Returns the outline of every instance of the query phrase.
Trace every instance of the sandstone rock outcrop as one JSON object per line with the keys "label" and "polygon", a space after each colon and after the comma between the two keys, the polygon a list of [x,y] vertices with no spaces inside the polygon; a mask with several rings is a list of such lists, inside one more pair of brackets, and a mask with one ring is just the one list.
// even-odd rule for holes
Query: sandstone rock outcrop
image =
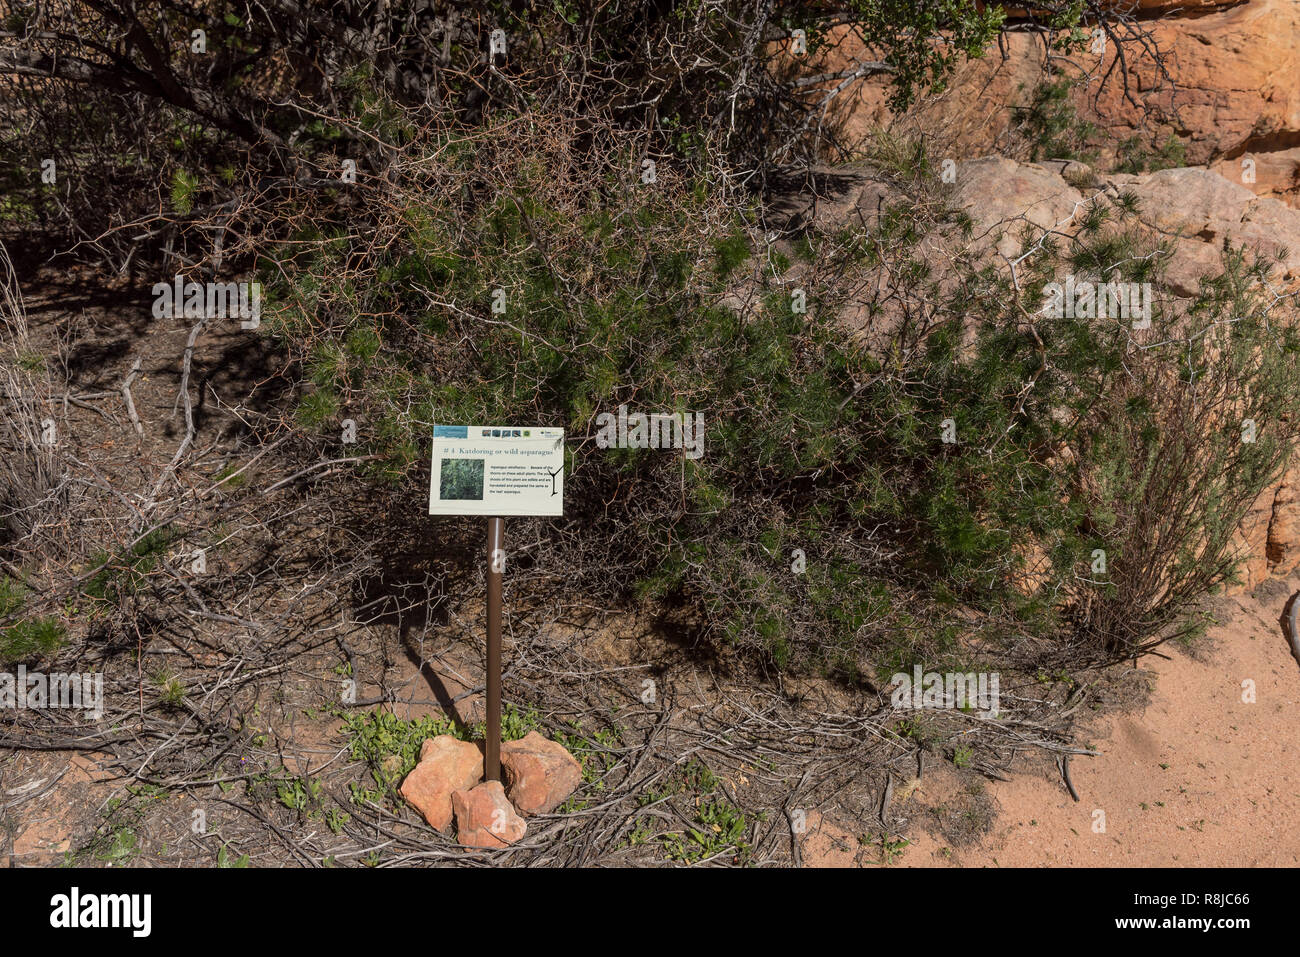
{"label": "sandstone rock outcrop", "polygon": [[954,201],[973,217],[977,235],[988,233],[1004,256],[1016,255],[1020,248],[1018,233],[1025,222],[1041,230],[1052,226],[1068,236],[1075,230],[1069,216],[1080,208],[1085,198],[1108,190],[1132,192],[1139,199],[1139,221],[1172,241],[1172,254],[1166,265],[1166,282],[1177,296],[1196,294],[1199,277],[1221,273],[1220,249],[1225,240],[1271,259],[1285,252],[1270,278],[1282,287],[1293,288],[1300,283],[1300,213],[1274,198],[1261,197],[1209,170],[1198,168],[1169,169],[1140,175],[1114,174],[1097,176],[1095,187],[1078,190],[1047,164],[1023,164],[1001,157],[985,157],[957,165]]}
{"label": "sandstone rock outcrop", "polygon": [[[1211,165],[1227,179],[1262,195],[1293,201],[1300,191],[1300,4],[1293,0],[1249,0],[1233,3],[1210,0],[1149,0],[1140,4],[1144,13],[1165,15],[1139,23],[1162,54],[1162,63],[1133,43],[1125,53],[1127,85],[1112,42],[1101,55],[1085,50],[1071,59],[1099,79],[1116,65],[1105,86],[1096,79],[1073,90],[1069,99],[1080,117],[1099,126],[1115,144],[1135,135],[1143,148],[1151,151],[1173,135],[1182,145],[1186,165]],[[1043,43],[1031,33],[1012,33],[983,57],[960,65],[943,93],[924,98],[906,117],[893,117],[888,108],[889,77],[875,76],[851,85],[830,100],[828,118],[848,146],[864,144],[881,127],[905,134],[925,131],[935,154],[960,160],[995,152],[1012,152],[1018,109],[1028,104],[1042,80]],[[804,76],[835,75],[875,56],[843,26],[829,31],[825,52],[785,64]],[[1252,160],[1254,180],[1243,174],[1242,159]]]}
{"label": "sandstone rock outcrop", "polygon": [[[1264,551],[1267,562],[1267,570],[1270,574],[1283,576],[1288,575],[1300,565],[1300,467],[1293,466],[1287,471],[1272,500],[1269,511],[1270,519]],[[1258,544],[1252,543],[1257,550]]]}

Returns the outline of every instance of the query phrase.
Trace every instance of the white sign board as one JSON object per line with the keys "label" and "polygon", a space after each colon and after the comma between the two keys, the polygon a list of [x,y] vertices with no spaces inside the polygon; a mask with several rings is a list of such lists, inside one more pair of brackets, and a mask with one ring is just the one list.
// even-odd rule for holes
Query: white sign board
{"label": "white sign board", "polygon": [[564,453],[564,430],[556,428],[434,425],[429,515],[531,516],[562,516]]}

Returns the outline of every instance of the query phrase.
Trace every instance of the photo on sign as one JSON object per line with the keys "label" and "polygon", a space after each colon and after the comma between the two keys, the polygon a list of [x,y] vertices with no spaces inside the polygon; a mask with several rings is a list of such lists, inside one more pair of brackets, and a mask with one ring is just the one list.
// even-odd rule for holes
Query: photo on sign
{"label": "photo on sign", "polygon": [[479,458],[469,459],[445,458],[441,460],[440,483],[440,498],[444,500],[482,500],[484,491],[484,459]]}

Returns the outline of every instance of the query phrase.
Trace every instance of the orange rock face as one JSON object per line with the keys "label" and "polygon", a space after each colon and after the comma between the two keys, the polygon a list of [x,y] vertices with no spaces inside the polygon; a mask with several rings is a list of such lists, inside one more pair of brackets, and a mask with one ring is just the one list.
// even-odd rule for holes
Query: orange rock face
{"label": "orange rock face", "polygon": [[[1174,134],[1184,147],[1186,164],[1229,163],[1221,172],[1228,178],[1265,195],[1293,198],[1299,178],[1296,156],[1271,156],[1300,148],[1300,5],[1292,0],[1250,0],[1235,5],[1204,0],[1149,0],[1140,6],[1165,18],[1138,21],[1164,56],[1160,62],[1131,42],[1125,52],[1126,67],[1117,66],[1104,86],[1099,82],[1117,58],[1113,42],[1098,54],[1086,49],[1070,59],[1095,77],[1070,96],[1080,118],[1091,121],[1117,142],[1135,134],[1148,149]],[[903,119],[893,117],[886,106],[888,77],[875,76],[853,84],[831,99],[827,117],[847,145],[862,145],[881,127],[904,133],[926,131],[938,155],[961,160],[1012,149],[1018,110],[1030,102],[1034,88],[1042,82],[1042,41],[1026,33],[1009,34],[1001,51],[996,45],[983,58],[960,65],[945,92],[926,98]],[[833,74],[877,57],[843,27],[830,31],[826,51],[796,61],[787,56],[780,62],[801,75]],[[1254,182],[1243,179],[1240,161],[1243,153],[1256,163]]]}
{"label": "orange rock face", "polygon": [[1293,466],[1287,472],[1273,499],[1267,540],[1265,549],[1270,573],[1276,575],[1289,575],[1300,563],[1300,491],[1296,488],[1300,480],[1300,468]]}

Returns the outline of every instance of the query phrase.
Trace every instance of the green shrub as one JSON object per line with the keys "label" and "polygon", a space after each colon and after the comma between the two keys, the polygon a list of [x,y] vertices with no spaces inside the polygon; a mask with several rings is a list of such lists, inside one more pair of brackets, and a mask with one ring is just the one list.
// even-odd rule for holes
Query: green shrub
{"label": "green shrub", "polygon": [[115,605],[124,599],[139,592],[175,537],[168,528],[159,528],[149,532],[133,545],[114,555],[102,550],[91,557],[90,568],[102,567],[83,586],[83,593],[98,602]]}
{"label": "green shrub", "polygon": [[1095,124],[1080,118],[1070,98],[1074,85],[1064,76],[1055,80],[1042,82],[1033,90],[1029,104],[1015,111],[1022,126],[1022,134],[1028,142],[1031,160],[1058,159],[1092,160],[1097,153],[1089,145],[1099,132]]}
{"label": "green shrub", "polygon": [[1143,145],[1143,139],[1140,134],[1136,134],[1120,142],[1117,147],[1117,161],[1115,167],[1116,172],[1136,174],[1170,168],[1178,168],[1186,165],[1186,147],[1182,140],[1171,133],[1157,147],[1153,153]]}
{"label": "green shrub", "polygon": [[[1041,317],[1043,284],[1065,274],[1158,284],[1159,238],[1144,234],[1129,198],[1083,209],[1074,239],[1045,241],[1021,262],[1018,286],[966,248],[970,219],[941,206],[925,179],[902,177],[870,228],[815,227],[793,247],[807,311],[795,311],[794,280],[775,273],[751,203],[720,180],[663,167],[655,185],[640,184],[635,155],[588,150],[536,115],[516,141],[466,140],[455,150],[413,142],[411,166],[396,170],[392,210],[355,249],[331,224],[302,235],[276,253],[264,273],[282,307],[269,327],[300,357],[320,391],[305,399],[302,420],[332,431],[313,396],[331,395],[368,423],[361,447],[377,457],[371,476],[417,490],[428,423],[524,423],[566,427],[567,514],[551,527],[571,569],[565,586],[686,607],[697,635],[717,648],[734,647],[769,666],[867,678],[911,655],[969,665],[958,635],[991,648],[1080,628],[1099,649],[1133,648],[1173,627],[1194,599],[1233,574],[1226,532],[1279,466],[1293,399],[1281,390],[1294,358],[1243,260],[1187,316],[1156,311],[1164,340],[1135,336],[1126,322]],[[700,459],[650,449],[597,449],[595,417],[623,404],[642,412],[702,412],[708,438]],[[1223,417],[1240,406],[1268,422],[1268,440],[1245,451],[1222,441]],[[1185,506],[1189,517],[1167,527],[1154,551],[1137,541],[1153,515]],[[1040,98],[1044,134],[1060,131],[1061,87]],[[1036,591],[1016,586],[1034,547],[1047,557]],[[1101,583],[1086,577],[1089,556],[1099,547],[1112,555],[1114,573]],[[852,336],[838,318],[849,307],[868,317],[869,336]],[[1231,349],[1212,348],[1189,323],[1223,330]],[[928,248],[956,248],[936,273]],[[1216,416],[1190,414],[1209,400]],[[889,156],[919,155],[896,143]]]}
{"label": "green shrub", "polygon": [[[61,622],[49,617],[18,618],[18,619],[0,627],[0,663],[20,662],[38,656],[50,656],[63,645],[66,631]],[[0,621],[21,613],[27,598],[27,587],[21,582],[7,576],[0,576]]]}

